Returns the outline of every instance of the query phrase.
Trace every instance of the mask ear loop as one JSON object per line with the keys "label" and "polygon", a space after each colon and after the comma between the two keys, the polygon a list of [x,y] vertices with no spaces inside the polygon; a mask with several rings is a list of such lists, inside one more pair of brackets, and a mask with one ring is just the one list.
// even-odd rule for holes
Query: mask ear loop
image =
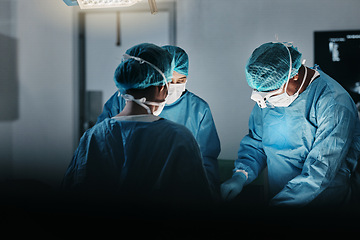
{"label": "mask ear loop", "polygon": [[304,75],[301,86],[300,85],[299,89],[295,94],[295,95],[299,95],[299,93],[303,86],[306,80],[307,76],[307,69],[304,65],[305,71]]}
{"label": "mask ear loop", "polygon": [[[289,56],[290,64],[289,70],[288,79],[285,86],[285,91],[287,94],[287,89],[291,74],[292,68],[292,59],[290,51],[287,45],[283,43],[282,43],[286,48],[288,52]],[[307,70],[305,66],[305,72],[304,76],[305,76],[299,89],[295,95],[298,95],[298,93],[301,89],[304,84],[304,83],[306,79],[307,74]],[[305,58],[302,62],[303,66],[305,64],[306,60]]]}
{"label": "mask ear loop", "polygon": [[122,97],[127,101],[132,101],[136,103],[141,106],[147,110],[148,114],[152,114],[152,113],[149,107],[145,104],[146,100],[146,98],[136,99],[131,95],[129,94],[121,94],[121,98]]}
{"label": "mask ear loop", "polygon": [[285,93],[287,90],[288,84],[290,79],[292,68],[292,59],[290,51],[288,47],[285,43],[280,43],[283,44],[287,51],[288,51],[290,64],[289,67],[289,71],[287,81],[285,87]]}

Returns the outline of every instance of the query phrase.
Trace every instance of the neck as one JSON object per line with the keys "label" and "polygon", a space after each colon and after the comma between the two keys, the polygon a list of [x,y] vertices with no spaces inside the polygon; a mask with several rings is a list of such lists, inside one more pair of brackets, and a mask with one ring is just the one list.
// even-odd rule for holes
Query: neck
{"label": "neck", "polygon": [[[304,66],[301,66],[298,73],[298,77],[297,80],[293,80],[295,79],[293,78],[289,80],[288,85],[287,92],[290,96],[295,94],[298,90],[300,95],[303,91],[305,91],[311,80],[315,72],[315,71],[311,69]],[[304,80],[305,74],[305,69],[306,67],[307,75],[306,73],[306,77]],[[305,83],[302,85],[303,81]],[[301,90],[300,88],[301,86]]]}
{"label": "neck", "polygon": [[[137,115],[141,115],[148,114],[147,110],[143,107],[136,103],[132,101],[127,101],[125,106],[124,109],[116,116],[126,116]],[[153,106],[149,106],[147,105],[153,113],[154,108]]]}
{"label": "neck", "polygon": [[[306,90],[306,89],[309,85],[311,80],[315,73],[315,71],[309,68],[307,68],[306,66],[302,66],[303,70],[301,74],[300,73],[299,71],[299,78],[303,80],[301,81],[305,81],[304,84],[301,89],[300,88],[299,94]],[[307,69],[307,75],[305,80],[304,78],[304,73],[305,68]],[[300,86],[302,82],[300,82],[299,84],[299,88]]]}

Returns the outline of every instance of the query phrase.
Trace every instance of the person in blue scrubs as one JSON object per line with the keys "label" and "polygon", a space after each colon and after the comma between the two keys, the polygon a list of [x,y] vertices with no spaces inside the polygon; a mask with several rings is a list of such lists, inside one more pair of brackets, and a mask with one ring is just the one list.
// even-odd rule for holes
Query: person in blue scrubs
{"label": "person in blue scrubs", "polygon": [[233,177],[221,185],[221,193],[224,200],[232,200],[240,194],[244,186],[254,181],[266,166],[268,170],[268,180],[270,195],[270,205],[277,206],[336,206],[346,204],[352,196],[351,182],[357,175],[356,169],[360,153],[360,125],[356,107],[348,93],[333,79],[317,67],[309,68],[301,64],[301,54],[295,47],[288,43],[266,43],[254,50],[246,66],[246,78],[249,85],[253,90],[252,99],[257,102],[253,109],[249,121],[249,134],[245,136],[241,142],[235,166]]}
{"label": "person in blue scrubs", "polygon": [[[219,188],[220,182],[218,162],[217,158],[221,150],[220,143],[210,108],[206,101],[186,89],[189,61],[187,53],[179,47],[173,46],[164,46],[163,48],[165,49],[172,55],[175,66],[172,81],[169,86],[169,95],[165,107],[159,116],[180,124],[186,126],[192,133],[199,145],[207,175],[212,189],[215,192],[219,192]],[[120,112],[125,106],[125,101],[116,93],[105,103],[102,114],[98,118],[97,123],[102,122],[105,118],[114,116]]]}
{"label": "person in blue scrubs", "polygon": [[121,95],[126,101],[126,105],[122,111],[110,118],[105,119],[85,132],[80,141],[79,145],[67,170],[63,182],[63,187],[68,190],[79,191],[83,193],[100,193],[113,194],[127,200],[164,202],[169,203],[184,203],[211,202],[213,195],[210,188],[204,167],[199,147],[191,132],[184,126],[170,121],[158,116],[164,107],[168,91],[168,84],[171,80],[173,71],[172,56],[165,50],[153,44],[140,44],[129,49],[124,56],[124,59],[116,69],[114,79]]}

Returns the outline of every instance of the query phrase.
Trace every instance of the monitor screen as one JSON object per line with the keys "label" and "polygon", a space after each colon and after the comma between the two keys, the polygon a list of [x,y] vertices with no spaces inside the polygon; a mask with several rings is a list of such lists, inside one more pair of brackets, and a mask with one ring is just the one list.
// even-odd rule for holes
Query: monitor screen
{"label": "monitor screen", "polygon": [[314,34],[315,64],[319,65],[322,70],[338,82],[349,92],[355,103],[360,107],[360,30],[355,31],[337,31],[315,32]]}

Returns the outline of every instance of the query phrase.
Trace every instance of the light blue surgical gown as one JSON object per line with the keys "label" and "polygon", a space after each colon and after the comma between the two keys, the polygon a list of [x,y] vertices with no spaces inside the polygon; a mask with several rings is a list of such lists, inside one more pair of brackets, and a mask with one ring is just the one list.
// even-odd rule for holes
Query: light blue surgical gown
{"label": "light blue surgical gown", "polygon": [[[162,112],[159,116],[185,126],[190,130],[197,141],[200,148],[209,182],[214,192],[218,192],[219,184],[220,180],[218,163],[217,158],[221,150],[219,138],[216,129],[209,105],[204,100],[192,93],[186,90],[178,100],[171,104],[165,106]],[[117,92],[106,102],[102,113],[98,118],[97,123],[101,122],[105,118],[114,116],[121,112],[125,105],[125,102],[123,98],[118,96]]]}
{"label": "light blue surgical gown", "polygon": [[270,204],[275,205],[297,206],[314,205],[336,205],[344,203],[351,194],[350,179],[355,170],[360,151],[360,125],[355,104],[347,92],[334,80],[323,72],[319,70],[320,75],[298,97],[289,107],[261,108],[255,105],[249,120],[249,134],[243,138],[240,145],[234,171],[242,169],[249,173],[246,185],[253,181],[266,166],[268,167],[268,181],[271,198]]}
{"label": "light blue surgical gown", "polygon": [[104,192],[117,194],[125,198],[145,199],[175,202],[184,201],[189,203],[206,200],[211,200],[212,196],[198,146],[190,131],[183,126],[162,118],[153,122],[121,121],[108,118],[84,133],[63,180],[64,189],[73,189],[85,192]]}

